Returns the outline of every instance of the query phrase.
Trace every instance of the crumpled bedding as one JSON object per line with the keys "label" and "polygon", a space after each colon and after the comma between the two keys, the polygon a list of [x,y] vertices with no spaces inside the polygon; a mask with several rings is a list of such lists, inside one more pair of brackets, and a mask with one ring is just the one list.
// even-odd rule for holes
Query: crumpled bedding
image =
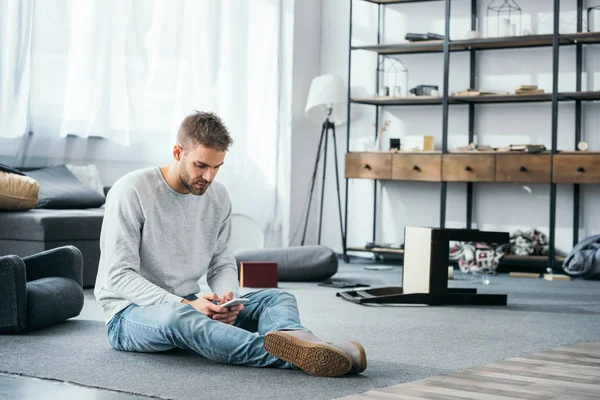
{"label": "crumpled bedding", "polygon": [[577,244],[568,255],[563,263],[562,267],[565,273],[574,277],[580,277],[584,279],[600,279],[600,235],[594,235],[584,239]]}

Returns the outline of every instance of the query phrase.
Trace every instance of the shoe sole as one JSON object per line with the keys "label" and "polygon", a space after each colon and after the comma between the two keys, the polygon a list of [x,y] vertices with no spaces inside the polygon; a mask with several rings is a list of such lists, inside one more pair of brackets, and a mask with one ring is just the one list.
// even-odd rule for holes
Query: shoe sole
{"label": "shoe sole", "polygon": [[351,341],[358,349],[360,353],[360,359],[361,369],[357,372],[360,373],[367,369],[367,362],[366,353],[363,346],[359,343],[354,341]]}
{"label": "shoe sole", "polygon": [[270,354],[278,358],[288,362],[298,367],[310,375],[322,377],[335,377],[347,374],[352,369],[352,359],[343,352],[324,344],[313,343],[301,340],[281,332],[270,332],[265,336],[264,343],[265,350]]}

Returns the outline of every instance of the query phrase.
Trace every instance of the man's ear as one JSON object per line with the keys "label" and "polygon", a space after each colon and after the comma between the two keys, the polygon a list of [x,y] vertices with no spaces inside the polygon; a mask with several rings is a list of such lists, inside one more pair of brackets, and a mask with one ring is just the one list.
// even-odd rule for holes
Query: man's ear
{"label": "man's ear", "polygon": [[173,156],[176,161],[181,161],[181,159],[183,156],[183,149],[181,145],[179,144],[175,144],[173,150]]}

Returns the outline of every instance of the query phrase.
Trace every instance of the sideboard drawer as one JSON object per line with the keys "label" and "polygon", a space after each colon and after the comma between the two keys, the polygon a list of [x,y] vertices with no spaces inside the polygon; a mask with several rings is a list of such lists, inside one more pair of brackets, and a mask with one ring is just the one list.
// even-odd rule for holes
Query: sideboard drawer
{"label": "sideboard drawer", "polygon": [[387,180],[391,179],[391,153],[365,152],[348,152],[345,157],[345,178],[353,178],[376,179]]}
{"label": "sideboard drawer", "polygon": [[444,154],[442,158],[442,180],[452,182],[492,182],[495,178],[495,156],[491,154]]}
{"label": "sideboard drawer", "polygon": [[570,154],[560,154],[554,155],[553,162],[553,182],[558,183],[600,183],[600,154],[586,154],[584,153],[580,155]]}
{"label": "sideboard drawer", "polygon": [[552,159],[551,154],[496,154],[495,181],[500,182],[535,183],[551,183]]}
{"label": "sideboard drawer", "polygon": [[397,153],[392,156],[392,180],[422,181],[429,181],[440,182],[441,178],[442,158],[441,154],[411,154]]}

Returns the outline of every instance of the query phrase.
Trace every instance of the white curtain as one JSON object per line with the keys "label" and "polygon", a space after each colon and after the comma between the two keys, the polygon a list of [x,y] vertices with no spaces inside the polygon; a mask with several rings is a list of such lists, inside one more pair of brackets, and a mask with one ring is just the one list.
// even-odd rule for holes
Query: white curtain
{"label": "white curtain", "polygon": [[27,131],[31,65],[31,47],[33,12],[34,8],[33,0],[0,0],[0,138],[15,138],[24,135]]}
{"label": "white curtain", "polygon": [[293,45],[292,29],[283,25],[293,10],[293,0],[35,0],[29,120],[33,136],[25,158],[28,164],[40,165],[43,157],[48,157],[46,163],[97,164],[103,177],[109,175],[108,184],[122,174],[143,166],[160,165],[169,161],[177,127],[185,115],[196,110],[213,111],[221,116],[233,135],[234,143],[217,178],[228,187],[235,212],[247,215],[260,223],[266,234],[265,246],[275,246],[285,241],[282,202],[289,202],[288,174],[279,167],[287,156],[291,127],[289,83],[291,79],[291,65],[281,61]]}

